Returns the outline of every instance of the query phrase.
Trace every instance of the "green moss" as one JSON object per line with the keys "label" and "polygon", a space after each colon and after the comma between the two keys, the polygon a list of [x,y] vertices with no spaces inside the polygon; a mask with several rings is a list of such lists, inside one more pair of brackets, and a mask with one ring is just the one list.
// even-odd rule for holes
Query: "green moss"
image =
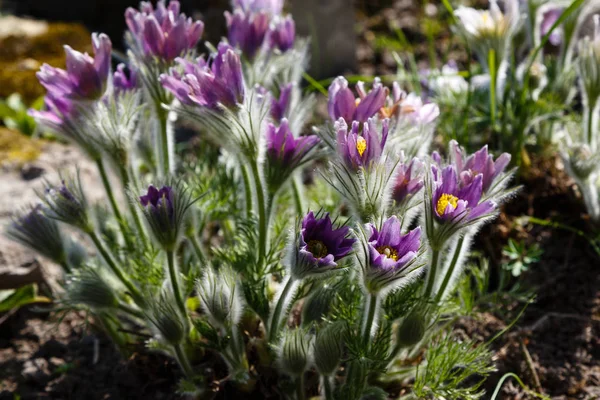
{"label": "green moss", "polygon": [[0,128],[0,164],[14,164],[19,165],[37,159],[41,152],[44,142],[38,139],[33,139],[20,133],[20,132],[1,127]]}

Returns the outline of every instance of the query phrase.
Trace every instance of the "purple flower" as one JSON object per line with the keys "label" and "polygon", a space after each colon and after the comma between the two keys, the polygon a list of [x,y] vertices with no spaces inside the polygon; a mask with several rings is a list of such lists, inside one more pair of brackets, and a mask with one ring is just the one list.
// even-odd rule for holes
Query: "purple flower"
{"label": "purple flower", "polygon": [[345,226],[338,229],[334,229],[329,214],[325,214],[323,218],[316,218],[311,210],[303,219],[297,245],[297,256],[295,262],[292,263],[292,272],[298,280],[307,276],[330,271],[338,266],[337,261],[349,254],[356,239],[347,238],[349,231],[349,227]]}
{"label": "purple flower", "polygon": [[413,124],[419,125],[424,124],[428,124],[434,121],[439,116],[440,112],[439,107],[434,103],[430,103],[424,104],[421,98],[413,93],[411,93],[403,99],[401,101],[399,105],[399,117],[404,118]]}
{"label": "purple flower", "polygon": [[312,135],[295,138],[289,128],[288,122],[285,118],[281,120],[279,128],[275,127],[271,122],[267,129],[267,157],[269,162],[280,167],[294,169],[302,160],[307,153],[315,147],[320,140],[317,136]]}
{"label": "purple flower", "polygon": [[340,76],[334,80],[329,89],[328,111],[331,119],[336,122],[341,117],[348,123],[354,121],[365,122],[371,117],[375,115],[384,106],[389,90],[382,85],[379,80],[376,80],[371,91],[367,93],[364,88],[364,83],[360,82],[356,85],[359,98],[355,98],[353,93],[348,87],[348,83],[345,78]]}
{"label": "purple flower", "polygon": [[185,14],[181,13],[179,1],[175,0],[170,1],[168,7],[165,7],[165,1],[161,0],[157,3],[156,10],[150,2],[141,2],[139,11],[133,8],[128,8],[125,13],[126,22],[138,48],[145,56],[154,56],[167,61],[171,61],[196,46],[204,30],[204,24],[200,21],[194,21],[190,18],[186,18]]}
{"label": "purple flower", "polygon": [[435,188],[433,193],[432,204],[433,212],[437,219],[442,222],[447,221],[461,221],[468,222],[492,212],[496,209],[497,204],[490,200],[480,202],[482,194],[483,178],[483,174],[477,174],[473,180],[468,185],[460,185],[455,167],[451,165],[446,167],[438,174],[435,166],[433,166],[435,181]]}
{"label": "purple flower", "polygon": [[408,164],[404,163],[398,165],[396,183],[394,186],[392,198],[399,204],[403,203],[407,199],[419,191],[420,191],[424,184],[423,177],[421,171],[422,167],[422,163],[418,158],[413,158]]}
{"label": "purple flower", "polygon": [[147,194],[139,197],[140,204],[152,213],[159,216],[167,221],[172,221],[174,217],[173,196],[173,192],[171,186],[164,186],[160,189],[158,189],[152,185],[150,185],[147,190]]}
{"label": "purple flower", "polygon": [[45,214],[50,218],[72,225],[81,229],[85,232],[89,232],[91,227],[87,210],[87,203],[80,184],[78,176],[76,180],[69,180],[68,182],[62,180],[60,186],[48,185],[45,189],[43,198]]}
{"label": "purple flower", "polygon": [[472,183],[478,175],[482,175],[482,189],[485,194],[494,183],[494,182],[504,171],[511,159],[511,155],[507,153],[501,154],[495,162],[493,155],[489,154],[487,145],[468,157],[466,157],[457,142],[453,140],[450,143],[450,147],[453,157],[454,163],[458,172],[462,187]]}
{"label": "purple flower", "polygon": [[[542,21],[540,27],[542,37],[546,35],[554,24],[560,17],[564,11],[564,9],[559,7],[560,8],[551,8],[544,12],[542,16]],[[551,32],[549,39],[550,43],[555,46],[559,46],[562,42],[562,29],[558,27]]]}
{"label": "purple flower", "polygon": [[291,16],[288,15],[287,17],[278,19],[272,26],[268,34],[268,44],[271,49],[279,49],[282,53],[294,47],[295,33],[295,23]]}
{"label": "purple flower", "polygon": [[283,8],[283,0],[233,0],[233,8],[240,8],[245,11],[254,12],[262,12],[260,11],[268,12],[274,15],[277,15],[281,13]]}
{"label": "purple flower", "polygon": [[63,97],[57,99],[52,92],[49,92],[44,99],[45,110],[39,111],[31,108],[28,112],[39,124],[58,130],[66,120],[74,118],[76,115],[76,111],[71,101]]}
{"label": "purple flower", "polygon": [[36,75],[43,86],[56,98],[65,98],[77,100],[95,100],[101,97],[104,93],[109,72],[112,46],[110,39],[104,34],[99,35],[95,33],[92,36],[92,43],[94,51],[94,59],[86,53],[76,51],[65,45],[66,59],[66,70],[52,67],[45,63]]}
{"label": "purple flower", "polygon": [[396,216],[392,216],[384,222],[381,232],[378,231],[373,224],[369,224],[371,231],[371,235],[368,241],[369,256],[371,268],[389,272],[399,272],[415,259],[420,246],[421,231],[419,227],[411,231],[404,235],[401,234],[401,224]]}
{"label": "purple flower", "polygon": [[352,122],[352,127],[349,133],[345,120],[341,118],[334,124],[334,128],[337,132],[337,142],[338,152],[344,161],[347,167],[353,170],[357,170],[361,167],[366,168],[373,162],[377,162],[380,158],[387,139],[389,128],[389,119],[383,120],[382,127],[381,138],[379,138],[375,120],[371,118],[363,124],[362,134],[358,132],[361,124],[357,121]]}
{"label": "purple flower", "polygon": [[246,56],[250,59],[254,58],[258,50],[262,47],[269,28],[270,20],[270,14],[266,12],[249,12],[238,8],[233,13],[225,12],[225,14],[228,30],[228,39],[231,45],[239,47]]}
{"label": "purple flower", "polygon": [[204,106],[214,109],[218,109],[219,104],[231,107],[243,101],[245,89],[240,59],[232,47],[224,43],[219,43],[218,52],[210,62],[206,62],[203,57],[198,58],[195,63],[182,59],[175,60],[184,68],[184,74],[180,73],[173,68],[170,75],[162,74],[160,78],[161,84],[175,95],[183,104]]}
{"label": "purple flower", "polygon": [[289,109],[290,104],[291,100],[291,96],[294,84],[290,82],[289,84],[282,86],[279,97],[278,99],[274,97],[272,98],[271,109],[271,115],[274,120],[278,121],[285,117]]}
{"label": "purple flower", "polygon": [[121,93],[133,90],[137,87],[137,72],[133,69],[129,69],[129,75],[126,74],[125,70],[126,66],[122,63],[117,66],[117,70],[114,72],[113,79],[113,83],[114,89],[116,93]]}

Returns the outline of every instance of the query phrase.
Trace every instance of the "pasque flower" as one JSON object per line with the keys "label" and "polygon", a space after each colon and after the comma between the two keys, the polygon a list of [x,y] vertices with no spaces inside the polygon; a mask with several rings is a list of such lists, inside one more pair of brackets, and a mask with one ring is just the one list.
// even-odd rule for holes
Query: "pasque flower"
{"label": "pasque flower", "polygon": [[[545,36],[560,17],[564,11],[564,8],[560,7],[553,7],[548,9],[542,13],[542,20],[540,26],[540,30],[541,36]],[[563,37],[562,27],[558,27],[553,30],[549,37],[549,41],[553,46],[558,46],[562,43]]]}
{"label": "pasque flower", "polygon": [[279,18],[274,21],[268,33],[268,44],[271,49],[278,49],[279,51],[284,52],[290,49],[294,46],[295,36],[295,24],[293,18],[289,15],[283,18]]}
{"label": "pasque flower", "polygon": [[36,75],[40,82],[55,99],[94,100],[102,96],[106,89],[106,84],[110,68],[110,64],[112,45],[107,35],[94,33],[91,38],[94,51],[94,59],[86,53],[79,52],[65,45],[66,59],[66,70],[57,68],[44,64]]}
{"label": "pasque flower", "polygon": [[289,168],[294,169],[302,160],[307,153],[312,150],[320,140],[316,135],[302,136],[296,139],[289,128],[288,120],[284,118],[278,128],[270,122],[267,129],[267,157],[269,162],[281,168]]}
{"label": "pasque flower", "polygon": [[328,110],[331,120],[336,121],[342,117],[349,125],[352,121],[365,122],[371,117],[375,115],[384,106],[389,90],[383,86],[379,80],[375,80],[372,90],[368,92],[365,90],[363,82],[359,82],[356,87],[359,97],[355,98],[354,94],[348,87],[348,83],[346,79],[340,76],[333,81],[329,88]]}
{"label": "pasque flower", "polygon": [[357,170],[361,167],[366,168],[372,163],[380,159],[386,142],[389,130],[389,120],[385,119],[382,123],[381,136],[378,133],[376,120],[371,118],[362,125],[362,133],[359,132],[360,128],[360,124],[357,120],[352,122],[352,126],[350,132],[344,119],[340,118],[335,124],[334,127],[337,132],[337,141],[338,153],[348,168],[353,170]]}
{"label": "pasque flower", "polygon": [[463,187],[470,185],[478,175],[482,175],[482,189],[483,193],[487,193],[488,191],[502,174],[508,165],[511,159],[511,155],[507,153],[501,154],[495,162],[493,155],[489,154],[487,145],[483,146],[480,150],[469,156],[465,156],[464,152],[456,141],[450,141],[450,148],[452,152],[454,164],[459,175],[460,180]]}
{"label": "pasque flower", "polygon": [[87,202],[80,184],[79,175],[74,179],[62,180],[60,186],[48,185],[40,196],[44,204],[44,212],[48,217],[76,227],[85,232],[91,232],[92,228],[89,217]]}
{"label": "pasque flower", "polygon": [[287,112],[288,113],[291,101],[291,97],[294,84],[290,83],[282,86],[280,91],[279,98],[273,96],[271,102],[271,116],[275,121],[279,121],[286,116]]}
{"label": "pasque flower", "polygon": [[204,30],[204,24],[200,21],[194,21],[190,18],[186,18],[185,14],[181,13],[179,1],[171,0],[166,8],[164,0],[160,0],[154,8],[151,2],[141,2],[139,11],[131,7],[126,10],[125,17],[129,30],[133,38],[138,52],[145,56],[153,56],[166,61],[171,61],[196,46]]}
{"label": "pasque flower", "polygon": [[349,232],[349,227],[346,226],[335,229],[328,213],[320,218],[316,217],[311,210],[303,219],[301,225],[301,229],[298,236],[295,241],[295,249],[292,250],[292,260],[290,264],[292,276],[296,279],[302,279],[308,276],[325,273],[337,268],[339,260],[349,254],[355,241],[354,239],[347,237]]}
{"label": "pasque flower", "polygon": [[274,15],[278,15],[282,12],[284,0],[234,0],[233,3],[234,8],[240,8],[244,10],[244,11],[257,12],[261,11],[268,12]]}
{"label": "pasque flower", "polygon": [[396,182],[393,189],[392,199],[398,204],[401,204],[412,197],[415,194],[421,190],[424,184],[422,172],[423,163],[417,158],[413,158],[409,163],[400,163],[397,168]]}
{"label": "pasque flower", "polygon": [[218,45],[218,51],[212,60],[207,61],[202,57],[198,58],[195,63],[180,58],[176,60],[183,68],[183,74],[173,68],[170,75],[164,74],[160,76],[161,84],[175,95],[179,101],[186,105],[196,105],[218,109],[220,104],[230,108],[243,101],[245,90],[240,59],[232,47],[223,42]]}
{"label": "pasque flower", "polygon": [[494,201],[490,200],[480,202],[483,188],[483,174],[477,174],[472,181],[466,184],[462,185],[458,178],[457,172],[454,165],[449,165],[442,170],[440,174],[433,165],[432,169],[437,177],[434,182],[435,186],[432,201],[433,215],[441,222],[470,222],[480,217],[490,214],[496,209],[497,205]]}
{"label": "pasque flower", "polygon": [[250,59],[254,58],[259,49],[263,46],[270,25],[271,15],[267,12],[260,11],[254,12],[248,11],[238,8],[233,13],[225,12],[225,14],[228,30],[228,39],[230,44],[240,48],[245,55]]}
{"label": "pasque flower", "polygon": [[137,72],[135,69],[129,69],[128,75],[125,70],[126,66],[122,63],[117,66],[117,70],[113,73],[113,86],[116,93],[122,93],[130,91],[135,89],[138,87]]}

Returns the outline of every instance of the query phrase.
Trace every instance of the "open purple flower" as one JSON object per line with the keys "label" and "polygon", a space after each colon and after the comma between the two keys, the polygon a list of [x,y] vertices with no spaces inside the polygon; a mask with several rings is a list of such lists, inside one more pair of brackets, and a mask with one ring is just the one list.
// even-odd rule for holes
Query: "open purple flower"
{"label": "open purple flower", "polygon": [[400,271],[411,261],[416,257],[420,244],[421,231],[419,227],[404,235],[401,234],[401,224],[399,220],[396,216],[392,216],[384,222],[381,232],[376,229],[374,225],[370,224],[371,231],[371,235],[369,239],[369,250],[370,264],[371,268],[379,269],[396,272]]}
{"label": "open purple flower", "polygon": [[433,213],[436,218],[441,222],[452,222],[456,221],[469,222],[485,215],[490,214],[496,209],[497,205],[494,201],[488,200],[480,202],[482,194],[483,180],[483,174],[477,174],[470,184],[460,185],[455,167],[451,165],[444,168],[438,176],[435,182],[435,189],[433,193],[432,203]]}
{"label": "open purple flower", "polygon": [[117,94],[127,92],[136,89],[138,84],[137,77],[137,72],[133,69],[129,69],[129,75],[125,71],[126,65],[122,63],[117,66],[117,70],[113,73],[113,83],[114,89]]}
{"label": "open purple flower", "polygon": [[492,186],[495,182],[503,173],[511,159],[511,155],[507,153],[501,154],[495,162],[493,155],[489,154],[487,145],[483,146],[480,150],[469,156],[465,156],[463,151],[455,140],[450,142],[450,148],[453,156],[453,160],[459,175],[462,186],[466,186],[472,183],[478,175],[482,175],[482,189],[485,194]]}
{"label": "open purple flower", "polygon": [[289,15],[284,18],[277,19],[272,25],[268,34],[268,44],[271,49],[278,49],[282,52],[285,52],[294,47],[295,35],[295,25],[294,21],[290,15]]}
{"label": "open purple flower", "polygon": [[283,8],[283,0],[233,0],[233,4],[234,8],[239,7],[245,11],[256,12],[262,12],[260,11],[268,12],[274,15],[277,15],[281,13]]}
{"label": "open purple flower", "polygon": [[354,94],[348,87],[348,83],[346,79],[340,76],[334,80],[329,89],[328,111],[331,119],[335,121],[342,117],[348,124],[353,121],[366,122],[369,118],[373,116],[384,106],[389,90],[383,86],[379,80],[376,80],[371,91],[367,92],[364,88],[364,84],[360,81],[357,85],[357,90],[359,97],[355,98]]}
{"label": "open purple flower", "polygon": [[389,119],[383,119],[381,137],[378,136],[376,123],[374,119],[370,119],[363,124],[362,134],[358,132],[361,124],[357,121],[352,122],[352,128],[348,133],[348,127],[344,119],[341,118],[335,123],[334,128],[337,132],[337,140],[338,152],[344,161],[347,167],[353,170],[357,170],[361,167],[367,168],[371,163],[380,159],[387,139],[389,128]]}
{"label": "open purple flower", "polygon": [[408,164],[404,163],[399,164],[397,170],[396,184],[394,186],[392,198],[396,201],[397,204],[401,204],[406,200],[413,196],[416,193],[420,191],[424,184],[422,173],[422,163],[418,158],[413,158]]}
{"label": "open purple flower", "polygon": [[239,47],[246,56],[250,59],[254,58],[258,50],[263,46],[270,24],[271,15],[266,12],[249,12],[238,8],[233,13],[225,12],[225,14],[228,30],[228,39],[231,45]]}
{"label": "open purple flower", "polygon": [[328,213],[321,218],[316,218],[311,210],[302,221],[300,234],[297,240],[297,253],[295,259],[291,264],[291,270],[295,279],[302,279],[308,276],[328,272],[338,267],[337,262],[350,253],[354,244],[355,240],[347,237],[350,228],[346,226],[336,229],[335,230]]}
{"label": "open purple flower", "polygon": [[141,205],[153,213],[161,214],[171,220],[173,219],[174,212],[173,203],[173,192],[171,186],[164,186],[160,189],[158,189],[152,185],[150,185],[147,190],[146,194],[139,197]]}
{"label": "open purple flower", "polygon": [[271,110],[271,115],[274,120],[278,121],[285,117],[289,109],[291,101],[291,96],[294,84],[292,82],[281,87],[279,98],[272,97]]}
{"label": "open purple flower", "polygon": [[57,68],[44,64],[36,75],[43,86],[56,98],[66,98],[76,100],[95,100],[101,97],[104,93],[109,72],[112,46],[110,39],[104,34],[99,35],[95,33],[92,36],[92,43],[94,51],[94,59],[86,53],[77,52],[70,47],[65,45],[66,59],[66,70]]}
{"label": "open purple flower", "polygon": [[269,162],[281,167],[294,169],[302,160],[307,153],[314,148],[317,143],[321,140],[314,135],[304,136],[295,138],[289,127],[288,121],[284,117],[281,121],[279,128],[270,123],[267,129],[267,157]]}
{"label": "open purple flower", "polygon": [[180,56],[188,50],[195,48],[204,30],[204,24],[200,21],[194,21],[190,18],[186,18],[185,14],[181,13],[179,1],[171,0],[166,8],[164,0],[160,0],[154,8],[151,2],[141,2],[139,11],[131,7],[126,10],[125,16],[128,27],[139,50],[146,56],[154,56],[166,61],[171,61]]}
{"label": "open purple flower", "polygon": [[161,84],[175,95],[185,105],[198,105],[218,109],[219,103],[230,108],[243,101],[245,89],[240,59],[232,47],[223,42],[218,45],[218,52],[212,61],[206,62],[203,57],[198,58],[195,63],[182,59],[176,61],[185,69],[183,74],[174,69],[170,71],[171,75],[164,74],[160,76]]}
{"label": "open purple flower", "polygon": [[45,110],[39,111],[31,108],[28,113],[35,119],[37,123],[58,132],[66,119],[74,118],[77,114],[73,103],[64,97],[57,98],[52,92],[49,92],[44,99]]}

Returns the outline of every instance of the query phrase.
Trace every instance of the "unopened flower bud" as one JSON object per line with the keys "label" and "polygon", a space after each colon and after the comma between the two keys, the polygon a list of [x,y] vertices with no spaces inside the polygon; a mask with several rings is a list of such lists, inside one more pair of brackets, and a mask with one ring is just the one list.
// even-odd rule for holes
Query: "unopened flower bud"
{"label": "unopened flower bud", "polygon": [[181,343],[185,335],[186,323],[182,319],[180,312],[177,311],[174,305],[176,303],[171,294],[163,293],[157,301],[150,305],[150,309],[146,313],[147,317],[153,326],[158,332],[163,341],[171,345],[175,346]]}
{"label": "unopened flower bud", "polygon": [[403,347],[407,347],[412,346],[418,343],[423,337],[425,333],[425,324],[424,317],[418,313],[414,312],[404,319],[398,329],[397,343]]}
{"label": "unopened flower bud", "polygon": [[73,304],[83,304],[95,310],[103,310],[116,308],[119,302],[114,290],[110,285],[96,270],[90,268],[86,268],[70,278],[67,284],[67,293],[68,301]]}
{"label": "unopened flower bud", "polygon": [[338,366],[342,356],[342,348],[343,344],[342,337],[342,323],[337,323],[329,324],[318,332],[314,344],[314,359],[316,367],[319,373],[326,376],[330,376],[334,374]]}
{"label": "unopened flower bud", "polygon": [[48,185],[45,189],[44,194],[39,196],[45,202],[44,212],[48,217],[76,227],[86,232],[90,232],[92,228],[89,217],[87,202],[84,195],[78,175],[76,177],[66,180],[62,180],[61,184],[56,186]]}
{"label": "unopened flower bud", "polygon": [[320,322],[324,315],[328,313],[332,302],[336,294],[336,290],[329,285],[325,285],[318,289],[305,301],[302,312],[302,324],[306,326],[313,322]]}
{"label": "unopened flower bud", "polygon": [[308,366],[310,358],[309,350],[311,346],[311,339],[303,329],[296,329],[294,330],[288,330],[284,333],[280,347],[278,357],[280,365],[285,372],[292,376],[298,376],[304,373]]}
{"label": "unopened flower bud", "polygon": [[221,327],[233,326],[238,324],[242,315],[243,305],[234,273],[229,268],[222,268],[218,272],[211,268],[208,268],[204,277],[198,283],[197,289],[202,308],[212,321],[212,322]]}

